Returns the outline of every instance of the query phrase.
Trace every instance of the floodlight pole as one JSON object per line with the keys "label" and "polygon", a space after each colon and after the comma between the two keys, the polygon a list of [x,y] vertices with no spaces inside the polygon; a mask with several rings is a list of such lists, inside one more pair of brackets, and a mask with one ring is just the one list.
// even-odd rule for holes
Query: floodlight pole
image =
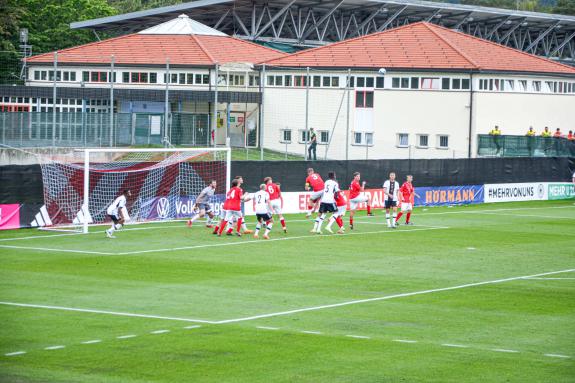
{"label": "floodlight pole", "polygon": [[216,134],[218,122],[217,120],[218,118],[218,93],[219,71],[219,66],[217,62],[215,64],[215,77],[214,82],[215,86],[214,93],[214,102],[212,128],[212,132],[210,132],[210,136],[211,135],[213,131],[213,146],[216,147]]}
{"label": "floodlight pole", "polygon": [[110,147],[113,147],[114,129],[114,80],[115,82],[114,70],[115,58],[113,54],[111,57],[111,61],[110,84],[111,84],[110,91]]}
{"label": "floodlight pole", "polygon": [[164,146],[168,147],[168,130],[169,108],[169,94],[170,72],[170,61],[168,57],[166,60],[166,74],[165,89],[164,122]]}
{"label": "floodlight pole", "polygon": [[347,106],[346,127],[346,145],[345,156],[346,162],[349,158],[349,142],[350,114],[350,101],[351,79],[351,69],[348,69],[347,81],[346,86],[347,84]]}
{"label": "floodlight pole", "polygon": [[53,75],[53,101],[52,120],[53,124],[52,127],[52,131],[53,147],[57,146],[56,145],[56,108],[57,98],[56,100],[57,94],[57,72],[58,52],[56,51],[54,52]]}
{"label": "floodlight pole", "polygon": [[[305,122],[305,146],[304,157],[307,161],[308,160],[308,151],[309,129],[309,67],[306,67],[306,101]],[[310,161],[312,159],[310,158],[309,158]]]}
{"label": "floodlight pole", "polygon": [[265,90],[266,70],[266,66],[264,62],[262,69],[262,72],[260,80],[261,92],[261,101],[260,99],[261,106],[260,111],[261,115],[260,124],[259,131],[260,129],[260,161],[264,161],[264,142],[263,144],[264,136],[264,96]]}
{"label": "floodlight pole", "polygon": [[[90,152],[87,148],[84,152],[84,177],[83,194],[84,192],[83,199],[83,207],[82,212],[89,212],[89,170]],[[83,232],[84,234],[88,233],[88,217],[84,213]]]}

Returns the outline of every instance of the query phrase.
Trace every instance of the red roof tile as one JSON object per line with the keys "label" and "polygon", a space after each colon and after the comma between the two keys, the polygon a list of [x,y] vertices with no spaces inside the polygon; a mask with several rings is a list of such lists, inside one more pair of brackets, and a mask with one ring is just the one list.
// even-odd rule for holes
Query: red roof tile
{"label": "red roof tile", "polygon": [[260,61],[273,66],[300,67],[318,67],[424,69],[508,71],[521,72],[575,74],[575,68],[471,36],[429,23],[420,22],[312,49],[298,52],[284,57]]}
{"label": "red roof tile", "polygon": [[[157,65],[164,65],[168,57],[171,65],[213,66],[216,62],[220,64],[235,62],[250,62],[273,59],[286,56],[285,53],[249,42],[228,36],[192,35],[170,35],[132,34],[58,51],[58,62],[63,63],[90,64],[108,64],[114,54],[115,64]],[[34,63],[52,63],[54,56],[53,52],[30,57],[27,62]]]}

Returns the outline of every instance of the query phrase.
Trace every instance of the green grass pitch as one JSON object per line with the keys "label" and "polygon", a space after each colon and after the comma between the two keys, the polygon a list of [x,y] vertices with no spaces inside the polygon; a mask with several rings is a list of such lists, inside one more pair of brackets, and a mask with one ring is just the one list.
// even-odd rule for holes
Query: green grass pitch
{"label": "green grass pitch", "polygon": [[[417,208],[412,218],[416,225],[387,229],[381,210],[373,218],[359,212],[355,230],[344,235],[310,235],[312,223],[300,215],[287,217],[289,233],[283,235],[277,222],[270,241],[255,240],[250,236],[216,238],[199,223],[190,229],[182,222],[128,226],[108,240],[101,227],[93,227],[89,235],[71,235],[33,230],[0,232],[0,382],[439,382],[575,382],[575,204],[571,201],[482,205],[448,208]],[[255,219],[248,217],[251,229]]]}

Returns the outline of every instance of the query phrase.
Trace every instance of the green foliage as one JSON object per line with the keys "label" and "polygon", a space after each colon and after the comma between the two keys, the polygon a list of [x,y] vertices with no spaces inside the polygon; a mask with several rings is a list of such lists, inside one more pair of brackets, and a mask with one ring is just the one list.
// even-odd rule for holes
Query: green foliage
{"label": "green foliage", "polygon": [[18,24],[24,12],[20,1],[16,0],[4,0],[0,2],[0,51],[16,51],[18,36]]}
{"label": "green foliage", "polygon": [[558,0],[556,5],[553,11],[555,13],[569,15],[575,15],[575,0]]}

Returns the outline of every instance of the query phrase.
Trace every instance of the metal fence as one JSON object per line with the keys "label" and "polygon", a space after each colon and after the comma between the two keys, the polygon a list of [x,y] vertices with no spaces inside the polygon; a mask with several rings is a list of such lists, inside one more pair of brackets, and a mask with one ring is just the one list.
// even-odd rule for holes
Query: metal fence
{"label": "metal fence", "polygon": [[575,141],[570,141],[565,138],[543,137],[516,136],[508,135],[494,136],[490,135],[478,135],[478,157],[575,157]]}

